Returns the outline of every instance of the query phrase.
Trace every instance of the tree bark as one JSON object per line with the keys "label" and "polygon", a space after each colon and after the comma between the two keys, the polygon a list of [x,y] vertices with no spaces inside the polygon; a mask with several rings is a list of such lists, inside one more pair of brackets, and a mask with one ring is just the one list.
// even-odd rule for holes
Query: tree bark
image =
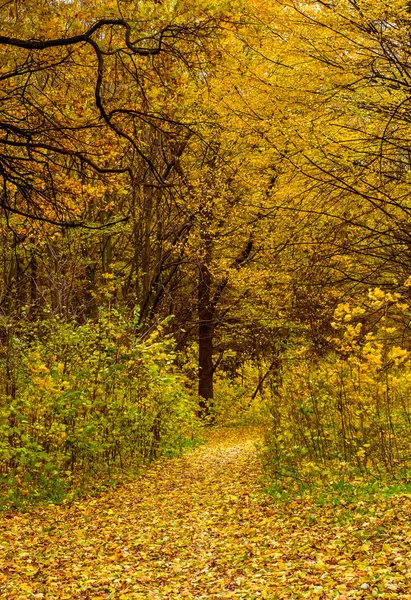
{"label": "tree bark", "polygon": [[213,380],[214,367],[213,362],[214,311],[211,298],[211,274],[206,264],[200,265],[200,274],[198,288],[198,301],[199,333],[198,337],[199,347],[199,352],[198,356],[199,362],[198,387],[200,402],[200,416],[207,418],[212,416],[212,410],[214,397]]}

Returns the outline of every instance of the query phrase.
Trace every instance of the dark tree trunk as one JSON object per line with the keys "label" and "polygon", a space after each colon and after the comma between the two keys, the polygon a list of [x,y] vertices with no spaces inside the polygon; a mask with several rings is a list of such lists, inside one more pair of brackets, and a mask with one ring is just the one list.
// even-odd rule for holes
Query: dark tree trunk
{"label": "dark tree trunk", "polygon": [[35,320],[37,316],[39,308],[38,303],[38,266],[37,257],[34,251],[33,251],[30,263],[30,319]]}
{"label": "dark tree trunk", "polygon": [[213,382],[214,365],[213,364],[213,349],[214,323],[214,309],[211,298],[211,275],[207,265],[203,264],[200,268],[200,273],[198,289],[198,305],[199,327],[199,334],[198,338],[199,344],[199,384],[198,388],[200,399],[200,413],[202,417],[208,417],[212,416],[212,409],[214,397]]}
{"label": "dark tree trunk", "polygon": [[[205,249],[205,256],[200,268],[198,288],[199,352],[198,356],[199,364],[199,377],[200,416],[213,420],[214,391],[213,386],[213,379],[215,368],[213,361],[213,340],[215,331],[217,307],[229,280],[227,276],[222,279],[218,285],[214,285],[214,291],[212,295],[212,288],[213,278],[209,268],[211,260],[212,239],[208,232],[202,231],[202,238]],[[245,249],[234,261],[233,266],[238,268],[249,259],[253,245],[251,236]],[[204,209],[203,213],[209,219],[209,215]]]}

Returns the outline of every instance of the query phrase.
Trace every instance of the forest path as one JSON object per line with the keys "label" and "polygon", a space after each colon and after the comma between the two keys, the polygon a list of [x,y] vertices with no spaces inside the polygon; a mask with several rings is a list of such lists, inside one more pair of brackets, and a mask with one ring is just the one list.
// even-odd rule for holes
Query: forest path
{"label": "forest path", "polygon": [[[67,506],[53,506],[25,514],[0,519],[0,597],[4,599],[73,599],[104,600],[200,598],[210,600],[222,598],[269,599],[316,598],[370,598],[372,573],[384,570],[384,562],[376,560],[391,550],[386,547],[374,557],[370,541],[365,543],[356,534],[355,522],[348,527],[334,519],[334,510],[317,513],[314,507],[302,502],[277,505],[261,491],[261,470],[255,445],[263,435],[257,428],[211,431],[209,442],[180,458],[160,461],[148,469],[142,478],[117,490]],[[404,562],[403,570],[398,572],[389,565],[384,581],[389,581],[382,598],[411,598],[397,582],[400,576],[403,581],[411,570]],[[396,513],[398,533],[403,530],[410,504],[407,498]],[[391,516],[390,534],[395,524]]]}

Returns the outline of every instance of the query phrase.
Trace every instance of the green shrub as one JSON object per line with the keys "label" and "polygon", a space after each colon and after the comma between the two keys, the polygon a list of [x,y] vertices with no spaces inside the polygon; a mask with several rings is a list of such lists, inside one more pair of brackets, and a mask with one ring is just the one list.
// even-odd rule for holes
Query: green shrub
{"label": "green shrub", "polygon": [[121,471],[133,470],[163,454],[176,454],[193,437],[196,426],[196,405],[187,392],[174,366],[173,342],[161,336],[161,327],[145,339],[139,339],[134,324],[113,310],[109,314],[101,314],[98,322],[79,325],[54,318],[24,327],[7,324],[7,345],[0,364],[0,483],[2,496],[14,501],[41,499],[62,500],[71,490],[88,488],[87,482],[116,478]]}

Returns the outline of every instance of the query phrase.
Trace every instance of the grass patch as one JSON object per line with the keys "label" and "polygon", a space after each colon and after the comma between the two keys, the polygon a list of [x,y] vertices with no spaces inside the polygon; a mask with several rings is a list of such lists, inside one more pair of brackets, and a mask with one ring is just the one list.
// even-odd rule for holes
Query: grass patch
{"label": "grass patch", "polygon": [[391,477],[387,476],[377,478],[376,476],[357,471],[351,466],[343,464],[339,470],[321,467],[308,463],[297,468],[283,467],[275,471],[269,468],[264,484],[266,493],[279,503],[291,503],[297,501],[308,503],[313,506],[328,508],[332,507],[346,509],[347,517],[353,514],[353,506],[357,512],[366,514],[374,503],[402,495],[411,497],[411,479],[409,471],[403,471]]}

